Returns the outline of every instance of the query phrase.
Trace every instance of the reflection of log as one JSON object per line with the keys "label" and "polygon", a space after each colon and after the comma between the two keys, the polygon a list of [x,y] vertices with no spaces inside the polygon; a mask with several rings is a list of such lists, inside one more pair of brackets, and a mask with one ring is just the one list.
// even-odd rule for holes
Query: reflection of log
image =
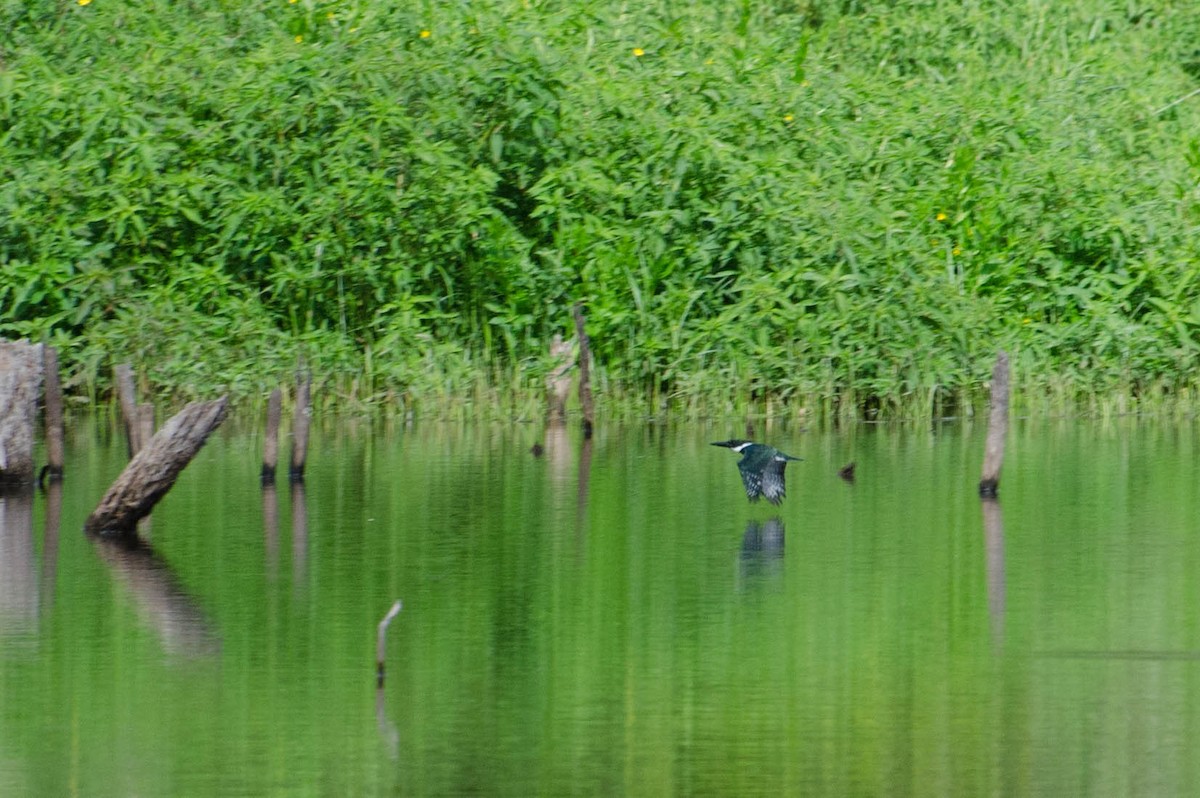
{"label": "reflection of log", "polygon": [[85,523],[85,530],[99,534],[130,535],[140,519],[148,514],[154,505],[170,488],[182,470],[201,448],[207,438],[225,417],[227,398],[223,397],[214,401],[191,403],[166,423],[163,427],[131,461],[109,490]]}
{"label": "reflection of log", "polygon": [[63,491],[62,481],[51,480],[46,487],[46,504],[42,550],[41,579],[41,588],[42,602],[48,609],[53,605],[54,591],[56,581],[57,559]]}
{"label": "reflection of log", "polygon": [[271,393],[268,400],[264,444],[263,463],[261,471],[261,481],[264,486],[274,482],[276,472],[278,456],[278,436],[281,419],[282,394],[280,389],[276,388]]}
{"label": "reflection of log", "polygon": [[572,345],[563,341],[561,335],[555,334],[549,349],[550,360],[553,366],[546,378],[546,385],[549,404],[548,419],[550,424],[561,423],[565,418],[565,406],[571,383],[570,370],[572,365],[570,357]]}
{"label": "reflection of log", "polygon": [[43,370],[41,346],[21,341],[17,342],[0,342],[0,483],[20,484],[33,482],[35,474],[33,451],[37,402],[41,392]]}
{"label": "reflection of log", "polygon": [[137,408],[134,378],[132,367],[128,364],[120,364],[114,368],[114,376],[123,420],[127,436],[128,452],[130,459],[134,456],[140,448],[140,442],[138,438]]}
{"label": "reflection of log", "polygon": [[308,522],[305,487],[303,481],[292,483],[291,492],[292,554],[293,576],[295,588],[299,589],[306,581],[308,541]]}
{"label": "reflection of log", "polygon": [[982,497],[997,497],[1000,473],[1003,460],[1008,421],[1009,387],[1009,366],[1007,354],[1002,351],[998,353],[991,380],[991,403],[985,453],[979,490]]}
{"label": "reflection of log", "polygon": [[134,538],[120,540],[94,537],[95,550],[100,558],[129,589],[135,599],[140,616],[158,632],[165,650],[173,654],[192,657],[208,656],[218,653],[220,646],[219,639],[204,614],[191,597],[182,590],[169,566],[149,546]]}
{"label": "reflection of log", "polygon": [[62,479],[65,454],[62,394],[59,376],[57,352],[54,347],[44,346],[45,397],[45,411],[44,416],[47,456],[48,463],[46,469],[51,483]]}
{"label": "reflection of log", "polygon": [[309,439],[309,432],[311,416],[310,405],[311,377],[306,373],[298,376],[297,393],[293,421],[293,441],[289,477],[292,482],[298,482],[303,480]]}
{"label": "reflection of log", "polygon": [[580,377],[579,395],[583,414],[583,429],[585,438],[590,438],[593,432],[594,419],[592,395],[590,385],[590,341],[586,333],[581,305],[577,302],[573,308],[573,313],[579,345],[579,355]]}
{"label": "reflection of log", "polygon": [[28,634],[36,628],[39,611],[39,594],[37,582],[36,553],[33,529],[33,486],[14,487],[0,491],[0,633]]}
{"label": "reflection of log", "polygon": [[993,498],[985,498],[981,501],[985,539],[986,570],[989,616],[991,622],[993,642],[1002,646],[1004,637],[1006,598],[1006,579],[1004,545],[1004,532],[1002,512],[998,501]]}

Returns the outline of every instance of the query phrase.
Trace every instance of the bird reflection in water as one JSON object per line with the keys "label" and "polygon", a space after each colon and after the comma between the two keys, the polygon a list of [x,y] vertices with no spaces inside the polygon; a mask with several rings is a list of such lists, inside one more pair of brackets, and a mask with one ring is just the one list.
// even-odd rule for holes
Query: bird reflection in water
{"label": "bird reflection in water", "polygon": [[785,527],[782,519],[776,516],[765,521],[753,520],[748,521],[743,536],[739,559],[739,574],[743,580],[761,578],[777,575],[781,572],[785,547]]}

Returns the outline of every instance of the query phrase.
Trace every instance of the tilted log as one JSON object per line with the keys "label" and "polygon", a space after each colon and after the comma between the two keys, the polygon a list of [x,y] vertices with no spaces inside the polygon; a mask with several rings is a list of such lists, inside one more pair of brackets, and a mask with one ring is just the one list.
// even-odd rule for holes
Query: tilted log
{"label": "tilted log", "polygon": [[197,453],[211,433],[225,419],[227,398],[222,397],[213,401],[191,403],[166,423],[142,448],[126,467],[85,523],[85,530],[90,533],[105,535],[132,535],[139,520],[150,512],[153,507],[172,486],[179,474]]}
{"label": "tilted log", "polygon": [[32,483],[35,476],[33,453],[37,403],[41,393],[43,376],[43,361],[42,346],[20,341],[16,342],[0,342],[0,484]]}

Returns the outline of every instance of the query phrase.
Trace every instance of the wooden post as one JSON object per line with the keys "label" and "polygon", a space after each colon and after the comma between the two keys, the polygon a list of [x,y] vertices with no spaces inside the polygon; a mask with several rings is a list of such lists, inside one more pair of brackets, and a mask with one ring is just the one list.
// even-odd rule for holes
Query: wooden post
{"label": "wooden post", "polygon": [[1007,354],[1001,350],[997,356],[992,376],[989,420],[979,493],[984,498],[997,496],[1001,468],[1003,460],[1008,421],[1009,387],[1009,363]]}
{"label": "wooden post", "polygon": [[32,484],[36,475],[33,456],[37,402],[41,393],[43,370],[42,346],[20,341],[0,343],[0,484]]}
{"label": "wooden post", "polygon": [[311,377],[307,372],[297,376],[297,393],[293,421],[293,437],[289,477],[292,482],[303,482],[306,462],[311,417],[310,402]]}
{"label": "wooden post", "polygon": [[579,345],[580,380],[579,393],[583,414],[583,430],[585,438],[591,438],[593,431],[594,421],[592,395],[590,387],[590,342],[585,330],[583,313],[580,303],[576,303],[573,307],[573,313]]}
{"label": "wooden post", "polygon": [[139,449],[136,403],[136,393],[132,368],[129,364],[119,364],[114,369],[115,384],[127,436],[128,454],[131,459]]}
{"label": "wooden post", "polygon": [[149,514],[153,507],[171,487],[179,474],[197,453],[213,430],[222,422],[226,413],[227,397],[212,401],[191,403],[166,423],[163,427],[129,463],[85,523],[85,532],[102,535],[132,537],[139,519]]}
{"label": "wooden post", "polygon": [[277,388],[271,392],[268,400],[264,444],[263,463],[261,473],[261,481],[263,485],[274,484],[278,457],[278,436],[281,418],[282,395],[281,389]]}
{"label": "wooden post", "polygon": [[548,412],[548,423],[553,424],[562,424],[565,419],[565,403],[570,390],[571,379],[569,375],[572,364],[570,360],[572,345],[568,342],[564,342],[561,335],[556,334],[552,339],[549,350],[550,361],[554,364],[546,378],[546,386],[549,405]]}
{"label": "wooden post", "polygon": [[63,478],[65,453],[62,394],[59,374],[57,352],[54,347],[45,346],[43,351],[45,379],[45,411],[44,420],[48,462],[45,470],[51,482],[59,481]]}
{"label": "wooden post", "polygon": [[377,627],[377,650],[376,654],[377,680],[377,687],[383,687],[385,676],[386,632],[391,622],[402,609],[402,604],[401,600],[396,600]]}

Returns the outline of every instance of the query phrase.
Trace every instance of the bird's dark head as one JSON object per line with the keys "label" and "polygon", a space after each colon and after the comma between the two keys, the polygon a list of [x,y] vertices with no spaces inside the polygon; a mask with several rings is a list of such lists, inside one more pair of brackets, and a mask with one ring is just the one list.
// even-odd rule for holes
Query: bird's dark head
{"label": "bird's dark head", "polygon": [[724,441],[711,443],[711,445],[721,447],[737,450],[741,447],[752,442],[742,439],[732,439]]}

